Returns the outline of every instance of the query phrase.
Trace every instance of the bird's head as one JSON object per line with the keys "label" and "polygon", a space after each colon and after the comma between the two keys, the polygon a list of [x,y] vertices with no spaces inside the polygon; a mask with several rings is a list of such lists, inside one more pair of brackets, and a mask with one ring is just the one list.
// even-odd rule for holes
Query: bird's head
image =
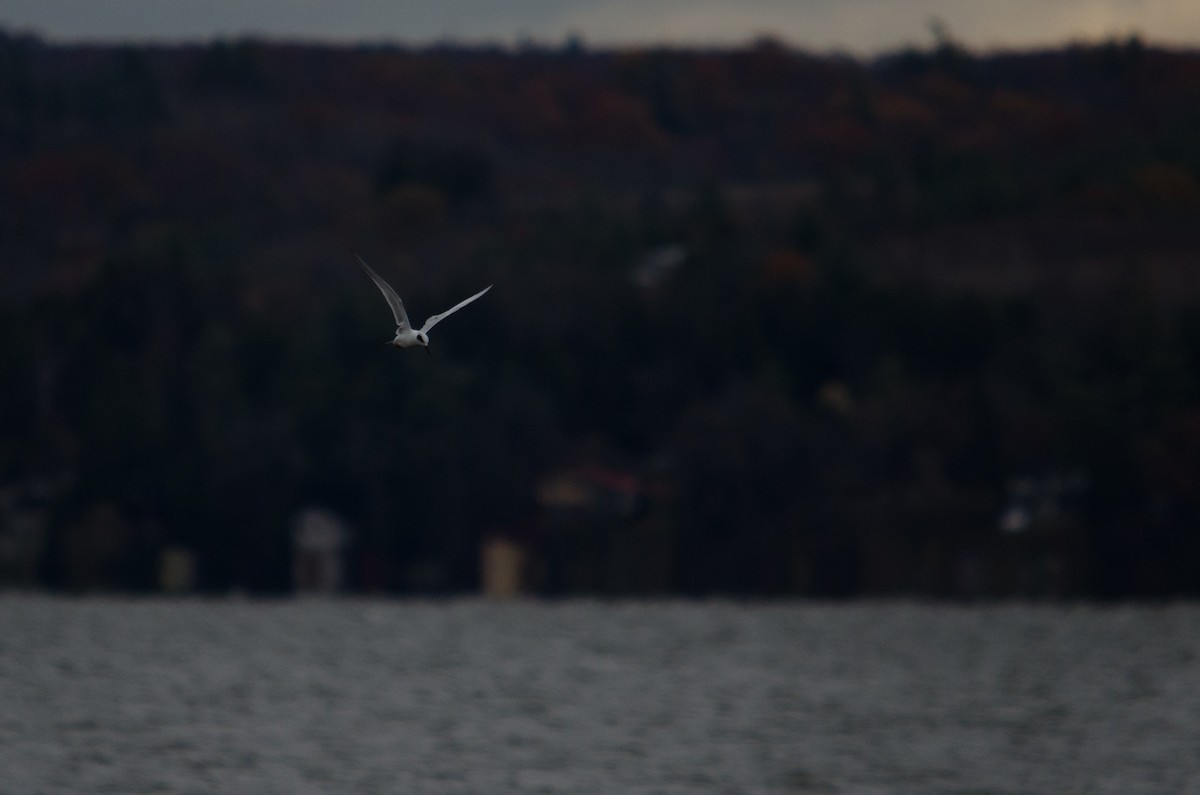
{"label": "bird's head", "polygon": [[430,352],[429,345],[429,338],[425,333],[421,332],[417,332],[416,338],[418,343],[424,348],[428,354]]}

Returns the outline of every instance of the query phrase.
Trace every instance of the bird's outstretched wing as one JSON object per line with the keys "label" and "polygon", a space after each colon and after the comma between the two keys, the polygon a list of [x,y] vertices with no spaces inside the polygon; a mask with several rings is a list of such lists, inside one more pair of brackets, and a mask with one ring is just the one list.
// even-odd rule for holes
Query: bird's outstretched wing
{"label": "bird's outstretched wing", "polygon": [[411,328],[411,324],[406,313],[403,303],[397,294],[360,256],[355,254],[361,265],[383,294],[394,316],[398,331],[402,331]]}
{"label": "bird's outstretched wing", "polygon": [[490,290],[493,285],[490,285],[479,292],[457,304],[448,310],[441,313],[430,316],[425,322],[420,331],[422,333],[428,333],[437,323],[481,297]]}

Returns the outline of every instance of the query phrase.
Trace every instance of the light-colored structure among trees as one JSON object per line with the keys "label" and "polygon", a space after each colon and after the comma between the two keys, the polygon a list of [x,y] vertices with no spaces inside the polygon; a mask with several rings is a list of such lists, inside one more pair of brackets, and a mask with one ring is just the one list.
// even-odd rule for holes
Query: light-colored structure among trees
{"label": "light-colored structure among trees", "polygon": [[481,567],[481,586],[484,595],[489,598],[513,598],[526,592],[527,588],[526,578],[527,554],[525,547],[516,542],[503,538],[494,537],[487,540],[482,546],[480,559]]}
{"label": "light-colored structure among trees", "polygon": [[335,515],[324,509],[310,507],[301,511],[294,522],[292,535],[293,547],[293,586],[298,593],[334,593],[342,590],[345,583],[345,551],[350,539],[350,534],[344,523]]}

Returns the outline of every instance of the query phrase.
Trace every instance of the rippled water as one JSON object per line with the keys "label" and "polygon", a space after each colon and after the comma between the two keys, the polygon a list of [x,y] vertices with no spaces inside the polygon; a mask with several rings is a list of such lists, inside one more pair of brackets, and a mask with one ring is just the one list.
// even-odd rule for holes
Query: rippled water
{"label": "rippled water", "polygon": [[942,607],[908,604],[538,603],[339,601],[126,601],[0,596],[0,792],[370,793],[1200,793],[1200,606],[1154,608]]}

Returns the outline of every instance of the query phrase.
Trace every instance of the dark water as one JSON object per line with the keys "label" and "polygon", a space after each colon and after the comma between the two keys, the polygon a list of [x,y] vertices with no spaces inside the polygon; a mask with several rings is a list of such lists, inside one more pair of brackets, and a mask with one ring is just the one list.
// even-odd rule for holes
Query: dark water
{"label": "dark water", "polygon": [[11,793],[610,793],[1200,793],[1200,605],[1155,608],[941,607],[908,604],[542,603],[335,601],[288,602],[71,600],[0,595],[0,792]]}

